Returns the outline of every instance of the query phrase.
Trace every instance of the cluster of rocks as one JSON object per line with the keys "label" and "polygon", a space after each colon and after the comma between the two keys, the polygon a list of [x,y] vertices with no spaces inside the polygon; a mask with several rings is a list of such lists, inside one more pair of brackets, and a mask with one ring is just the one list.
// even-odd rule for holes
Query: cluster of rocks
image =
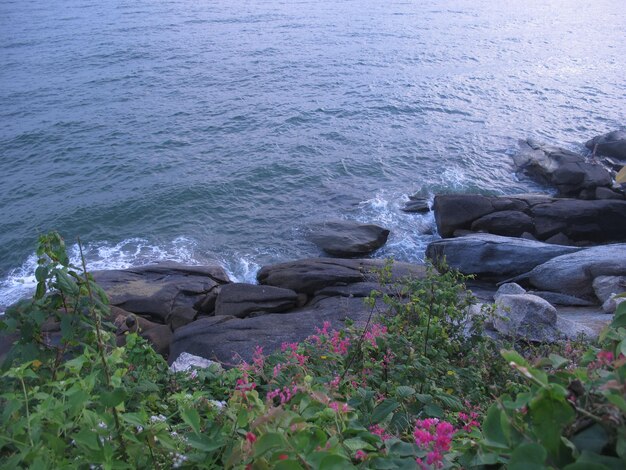
{"label": "cluster of rocks", "polygon": [[[498,197],[464,194],[436,196],[434,202],[435,219],[441,239],[430,243],[426,251],[427,257],[436,264],[444,262],[451,267],[482,280],[503,285],[494,297],[499,317],[507,319],[494,322],[493,328],[503,334],[518,334],[530,340],[550,340],[572,331],[571,318],[590,318],[597,323],[597,312],[613,313],[621,299],[615,295],[626,290],[626,243],[626,222],[626,204],[623,188],[614,181],[615,172],[626,163],[626,133],[618,131],[594,138],[585,145],[593,151],[592,160],[560,148],[541,145],[531,140],[523,141],[518,155],[514,158],[519,170],[556,188],[558,197],[542,195],[521,195]],[[558,315],[559,310],[568,309],[568,315]],[[607,157],[601,162],[596,159],[600,155]]]}
{"label": "cluster of rocks", "polygon": [[[376,278],[387,262],[379,259],[312,258],[262,267],[258,274],[258,285],[231,282],[219,266],[185,266],[172,263],[166,263],[126,270],[101,271],[93,274],[109,295],[120,344],[127,331],[137,331],[151,341],[157,351],[173,360],[184,352],[227,363],[241,359],[250,360],[257,345],[269,351],[280,347],[283,342],[301,341],[313,333],[327,321],[339,328],[348,319],[357,322],[365,322],[373,311],[362,301],[376,288],[380,288]],[[425,266],[406,263],[393,263],[391,270],[391,279],[396,281],[407,276],[422,277],[426,271]]]}
{"label": "cluster of rocks", "polygon": [[[515,158],[519,170],[556,188],[558,197],[543,195],[522,195],[495,197],[468,194],[435,196],[432,206],[441,239],[430,243],[425,254],[436,266],[445,260],[448,266],[475,277],[474,290],[482,294],[482,301],[496,304],[496,315],[489,325],[498,335],[519,336],[531,341],[552,341],[558,338],[595,333],[606,321],[598,312],[612,312],[620,299],[614,295],[626,289],[626,244],[616,243],[626,241],[626,200],[620,186],[613,184],[614,167],[568,151],[526,140]],[[365,321],[372,313],[362,300],[374,289],[381,289],[375,274],[384,264],[383,260],[353,258],[368,255],[385,244],[390,232],[381,226],[346,221],[331,221],[309,226],[308,239],[330,255],[342,258],[314,258],[266,266],[257,273],[258,285],[231,282],[221,266],[183,266],[170,263],[126,270],[96,272],[95,277],[111,297],[121,340],[126,330],[138,330],[154,344],[156,349],[173,360],[185,352],[226,363],[250,359],[257,345],[271,351],[286,341],[302,341],[326,320],[340,327],[344,320]],[[594,139],[587,144],[595,154],[610,153],[611,158],[626,158],[623,134],[614,133]],[[393,263],[393,279],[408,275],[425,276],[424,265]],[[421,213],[431,210],[431,199],[416,193],[402,210]]]}
{"label": "cluster of rocks", "polygon": [[[481,302],[496,304],[496,315],[489,325],[494,333],[537,341],[547,341],[584,334],[593,335],[609,320],[600,311],[612,312],[622,299],[614,295],[626,289],[626,242],[626,217],[626,201],[623,190],[613,182],[614,172],[621,166],[614,160],[597,162],[597,155],[608,154],[608,158],[626,160],[626,132],[615,132],[594,139],[586,144],[593,152],[593,161],[563,149],[524,141],[516,162],[520,170],[555,187],[560,198],[543,195],[522,195],[495,197],[468,194],[435,196],[432,206],[441,239],[430,243],[425,254],[437,267],[445,260],[447,265],[476,278],[471,287]],[[137,331],[171,362],[186,353],[225,363],[251,359],[257,345],[270,352],[285,342],[302,341],[328,320],[337,329],[346,321],[366,322],[373,313],[363,300],[375,289],[384,291],[376,275],[386,264],[385,260],[360,258],[385,245],[390,231],[382,227],[346,221],[332,221],[310,226],[309,239],[328,254],[340,258],[313,258],[265,266],[257,273],[258,284],[233,283],[220,265],[189,266],[169,262],[129,269],[97,272],[93,275],[109,296],[120,344],[128,331]],[[391,281],[408,276],[422,277],[427,273],[425,265],[394,262],[391,269]],[[416,193],[402,210],[421,213],[431,210],[431,199]]]}

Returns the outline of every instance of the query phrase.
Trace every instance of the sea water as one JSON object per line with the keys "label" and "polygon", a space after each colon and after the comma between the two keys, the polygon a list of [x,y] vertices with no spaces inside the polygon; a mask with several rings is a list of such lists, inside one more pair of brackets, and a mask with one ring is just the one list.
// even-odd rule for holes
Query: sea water
{"label": "sea water", "polygon": [[350,0],[57,0],[0,0],[0,310],[32,289],[37,235],[55,229],[62,232],[76,261],[78,236],[84,244],[90,269],[127,267],[166,259],[192,264],[218,261],[238,280],[251,282],[262,264],[323,254],[305,237],[308,225],[324,220],[345,219],[377,223],[392,230],[388,244],[374,255],[420,262],[427,243],[437,237],[432,215],[406,214],[400,210],[412,193],[465,192],[496,194],[547,190],[515,174],[512,159],[518,139],[529,137],[582,152],[585,139],[626,125],[626,13],[623,0],[434,0],[412,1]]}

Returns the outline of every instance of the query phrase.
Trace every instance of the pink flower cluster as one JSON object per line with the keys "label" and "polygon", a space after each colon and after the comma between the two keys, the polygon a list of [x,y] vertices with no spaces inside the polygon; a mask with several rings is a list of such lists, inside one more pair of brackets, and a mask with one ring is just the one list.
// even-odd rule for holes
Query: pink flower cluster
{"label": "pink flower cluster", "polygon": [[478,413],[473,411],[468,414],[463,412],[459,412],[458,416],[460,424],[465,431],[469,432],[472,428],[481,426],[477,420],[479,417]]}
{"label": "pink flower cluster", "polygon": [[244,392],[250,391],[256,389],[257,385],[255,382],[251,381],[247,370],[243,369],[243,374],[241,378],[237,379],[235,388],[237,391]]}
{"label": "pink flower cluster", "polygon": [[273,401],[274,398],[278,397],[281,405],[289,402],[298,391],[298,387],[294,384],[291,386],[286,386],[282,388],[278,388],[272,391],[267,394],[267,400]]}
{"label": "pink flower cluster", "polygon": [[329,404],[329,407],[338,413],[342,413],[341,412],[345,413],[349,411],[349,409],[348,404],[334,401]]}
{"label": "pink flower cluster", "polygon": [[415,459],[422,469],[433,468],[441,468],[443,465],[443,454],[449,451],[451,447],[452,438],[455,432],[453,425],[447,422],[439,420],[435,418],[428,418],[430,419],[417,420],[413,434],[415,439],[415,443],[423,450],[428,450],[425,463],[421,458]]}
{"label": "pink flower cluster", "polygon": [[587,366],[591,369],[597,369],[608,366],[612,364],[615,358],[613,353],[609,351],[603,351],[605,350],[597,352],[596,359]]}
{"label": "pink flower cluster", "polygon": [[299,344],[294,342],[295,343],[288,343],[284,342],[281,346],[282,353],[289,352],[287,357],[294,360],[298,365],[303,366],[305,365],[309,358],[308,356],[298,353],[298,348]]}
{"label": "pink flower cluster", "polygon": [[369,430],[372,434],[377,435],[384,441],[388,440],[393,438],[394,436],[388,433],[387,433],[385,429],[379,425],[373,425],[369,427]]}
{"label": "pink flower cluster", "polygon": [[347,336],[342,338],[341,332],[336,330],[329,331],[331,325],[329,321],[324,321],[322,329],[316,328],[316,335],[312,335],[309,339],[316,342],[317,345],[321,345],[326,341],[330,341],[332,352],[343,355],[347,355],[350,344],[350,340]]}
{"label": "pink flower cluster", "polygon": [[383,325],[379,324],[372,324],[364,334],[364,340],[369,342],[372,346],[376,348],[377,346],[376,342],[376,338],[381,337],[387,333],[387,327]]}

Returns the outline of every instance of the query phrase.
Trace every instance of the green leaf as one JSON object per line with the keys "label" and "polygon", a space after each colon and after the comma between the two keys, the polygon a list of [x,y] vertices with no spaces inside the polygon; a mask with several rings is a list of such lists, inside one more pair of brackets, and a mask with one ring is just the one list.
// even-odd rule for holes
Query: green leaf
{"label": "green leaf", "polygon": [[442,394],[434,397],[441,402],[447,408],[452,411],[460,411],[464,408],[461,402],[458,398],[451,395]]}
{"label": "green leaf", "polygon": [[538,394],[530,403],[530,416],[533,423],[535,433],[541,443],[548,451],[551,456],[558,461],[560,460],[561,437],[564,427],[570,423],[574,418],[575,414],[571,406],[559,392],[555,389],[542,389]]}
{"label": "green leaf", "polygon": [[528,367],[529,365],[528,363],[520,354],[513,350],[501,350],[501,354],[504,359],[509,363],[513,362],[519,365]]}
{"label": "green leaf", "polygon": [[621,302],[618,306],[614,314],[613,319],[610,325],[611,328],[616,329],[622,327],[626,327],[626,302]]}
{"label": "green leaf", "polygon": [[207,436],[208,435],[194,434],[190,434],[186,436],[188,443],[194,448],[200,451],[205,452],[212,452],[224,446],[224,442],[222,440]]}
{"label": "green leaf", "polygon": [[78,296],[80,290],[78,286],[75,282],[67,273],[62,270],[58,270],[55,272],[56,278],[56,284],[60,291],[66,294],[73,296]]}
{"label": "green leaf", "polygon": [[552,367],[557,370],[561,368],[565,365],[570,362],[569,360],[559,355],[555,354],[550,354],[549,357]]}
{"label": "green leaf", "polygon": [[145,420],[141,414],[139,413],[125,413],[121,415],[123,421],[127,422],[129,424],[136,426],[140,426],[142,427],[146,425]]}
{"label": "green leaf", "polygon": [[529,470],[527,469],[539,470],[546,469],[545,462],[547,456],[547,452],[541,445],[534,443],[526,443],[516,447],[512,454],[507,467],[510,470]]}
{"label": "green leaf", "polygon": [[414,459],[417,455],[417,446],[412,443],[402,441],[396,438],[385,441],[385,446],[387,450],[388,455],[392,456],[405,457],[410,457]]}
{"label": "green leaf", "polygon": [[583,451],[580,457],[576,462],[583,462],[589,465],[590,464],[602,465],[606,468],[610,470],[624,470],[624,463],[621,459],[606,455],[601,455],[587,451]]}
{"label": "green leaf", "polygon": [[372,414],[371,420],[373,424],[377,424],[381,422],[391,413],[397,409],[401,405],[396,400],[391,398],[385,400],[376,406]]}
{"label": "green leaf", "polygon": [[349,461],[343,457],[336,455],[331,454],[324,457],[321,461],[319,466],[319,470],[344,470],[351,467],[351,465]]}
{"label": "green leaf", "polygon": [[596,423],[591,426],[578,433],[570,438],[571,442],[575,444],[576,448],[581,452],[585,450],[600,454],[608,442],[609,441],[609,437],[603,426],[597,423]]}
{"label": "green leaf", "polygon": [[195,433],[200,433],[200,417],[197,411],[193,408],[183,408],[181,411],[181,417],[185,423],[189,425],[193,429]]}
{"label": "green leaf", "polygon": [[508,449],[508,441],[502,425],[502,416],[503,412],[499,409],[498,405],[494,403],[489,409],[485,420],[483,424],[483,432],[488,446],[506,449]]}
{"label": "green leaf", "polygon": [[73,440],[78,444],[88,449],[96,451],[100,450],[100,446],[98,440],[98,435],[90,430],[88,429],[83,429],[77,434],[73,435]]}
{"label": "green leaf", "polygon": [[303,470],[303,468],[297,461],[293,460],[284,460],[276,462],[271,467],[275,470]]}
{"label": "green leaf", "polygon": [[609,470],[609,468],[604,465],[588,462],[575,462],[564,467],[563,470]]}
{"label": "green leaf", "polygon": [[413,388],[409,386],[398,386],[396,389],[396,394],[398,398],[405,398],[413,395],[416,394],[416,390]]}
{"label": "green leaf", "polygon": [[261,436],[256,443],[254,448],[255,452],[255,457],[261,457],[270,450],[274,448],[282,447],[286,444],[282,435],[278,433],[268,433]]}
{"label": "green leaf", "polygon": [[111,408],[115,407],[121,403],[126,399],[126,394],[123,388],[118,388],[110,392],[103,392],[100,396],[100,400],[103,405]]}
{"label": "green leaf", "polygon": [[430,417],[441,418],[444,416],[444,410],[439,406],[435,404],[429,404],[425,406],[424,406],[423,410],[426,415]]}
{"label": "green leaf", "polygon": [[355,452],[358,450],[375,450],[375,448],[370,444],[362,439],[357,437],[347,439],[343,442],[344,446],[348,448],[351,452]]}
{"label": "green leaf", "polygon": [[38,283],[46,282],[44,281],[46,280],[48,273],[48,268],[45,266],[38,266],[35,271],[35,278]]}

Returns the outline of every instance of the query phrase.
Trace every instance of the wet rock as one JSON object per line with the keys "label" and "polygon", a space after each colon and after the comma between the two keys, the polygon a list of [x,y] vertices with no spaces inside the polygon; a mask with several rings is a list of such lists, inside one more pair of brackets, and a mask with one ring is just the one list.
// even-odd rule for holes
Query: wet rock
{"label": "wet rock", "polygon": [[553,258],[568,253],[574,253],[581,248],[552,245],[535,241],[488,234],[473,234],[458,238],[436,240],[429,244],[426,250],[426,256],[437,266],[444,258],[449,266],[465,274],[473,274],[483,279],[504,280],[516,275],[524,273]]}
{"label": "wet rock", "polygon": [[[257,275],[257,279],[260,284],[275,286],[293,290],[298,293],[312,295],[326,287],[341,286],[368,281],[377,280],[379,272],[385,268],[387,261],[378,259],[347,259],[325,258],[311,258],[261,267]],[[394,262],[390,267],[391,280],[398,280],[403,277],[410,276],[423,277],[426,273],[426,266],[407,263]]]}
{"label": "wet rock", "polygon": [[558,305],[569,306],[593,306],[598,304],[596,302],[569,295],[546,291],[528,291],[529,294],[535,295],[542,298],[547,301],[554,306]]}
{"label": "wet rock", "polygon": [[508,236],[516,236],[524,232],[528,232],[533,230],[533,222],[530,216],[523,212],[506,210],[490,213],[474,221],[471,226],[471,230],[475,232],[485,232],[497,235]]}
{"label": "wet rock", "polygon": [[170,325],[175,329],[194,320],[198,313],[194,308],[194,304],[217,286],[228,283],[229,279],[222,267],[216,265],[210,266],[186,266],[176,263],[169,262],[121,270],[98,271],[93,273],[95,280],[106,292],[112,305],[143,316],[156,322]]}
{"label": "wet rock", "polygon": [[435,218],[440,235],[444,238],[466,233],[472,230],[506,233],[510,236],[532,236],[539,240],[580,245],[595,243],[605,243],[626,241],[626,200],[591,200],[561,199],[544,196],[524,195],[504,197],[492,197],[467,194],[465,195],[439,195],[435,197]]}
{"label": "wet rock", "polygon": [[362,224],[350,221],[330,221],[313,227],[310,237],[311,241],[327,253],[335,256],[344,257],[350,257],[366,255],[383,246],[386,242],[389,234],[389,230],[372,224]]}
{"label": "wet rock", "polygon": [[622,130],[614,131],[598,136],[597,136],[590,140],[585,144],[588,149],[592,150],[596,149],[596,153],[600,155],[605,155],[622,160],[626,160],[626,131]]}
{"label": "wet rock", "polygon": [[623,200],[624,196],[622,193],[612,189],[604,187],[599,187],[595,189],[595,199],[610,199]]}
{"label": "wet rock", "polygon": [[244,318],[253,313],[267,312],[280,313],[295,308],[298,302],[298,295],[294,290],[270,286],[266,286],[237,283],[233,283],[222,286],[215,305],[215,314],[221,316],[227,315],[239,318]]}
{"label": "wet rock", "polygon": [[528,139],[520,142],[520,150],[514,158],[515,165],[522,171],[542,183],[554,185],[557,189],[560,197],[575,197],[585,190],[611,186],[612,180],[610,172],[601,165],[591,162],[587,162],[584,157],[568,150],[557,147],[540,144],[532,139]]}
{"label": "wet rock", "polygon": [[414,199],[410,199],[401,210],[405,212],[414,213],[426,213],[430,211],[430,206],[428,198],[416,198]]}
{"label": "wet rock", "polygon": [[349,319],[359,322],[365,322],[371,313],[370,309],[365,306],[361,298],[332,297],[316,300],[304,308],[285,314],[269,313],[261,316],[217,322],[217,317],[209,317],[198,320],[177,330],[171,347],[170,361],[174,360],[184,352],[221,362],[227,365],[237,364],[243,360],[250,362],[257,346],[262,347],[265,353],[270,353],[280,348],[282,342],[300,342],[316,332],[316,328],[322,328],[324,321],[329,321],[335,329],[345,327],[344,320]]}
{"label": "wet rock", "polygon": [[576,252],[558,256],[534,268],[528,273],[513,280],[527,279],[536,289],[562,293],[584,298],[592,298],[594,294],[593,281],[600,276],[626,276],[626,244],[613,244],[587,248]]}

